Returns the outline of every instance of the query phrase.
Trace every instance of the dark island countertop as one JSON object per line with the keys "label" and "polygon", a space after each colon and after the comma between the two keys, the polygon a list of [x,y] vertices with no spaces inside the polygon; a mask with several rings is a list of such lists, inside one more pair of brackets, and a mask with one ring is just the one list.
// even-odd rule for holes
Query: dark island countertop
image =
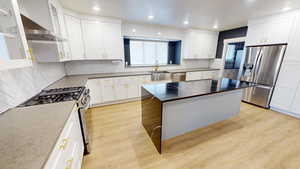
{"label": "dark island countertop", "polygon": [[155,97],[162,102],[166,102],[171,101],[183,99],[187,98],[200,96],[213,94],[218,93],[235,90],[251,87],[255,86],[255,84],[253,83],[242,81],[225,78],[220,78],[222,79],[214,80],[207,80],[187,81],[157,84],[143,85],[143,88],[153,95]]}

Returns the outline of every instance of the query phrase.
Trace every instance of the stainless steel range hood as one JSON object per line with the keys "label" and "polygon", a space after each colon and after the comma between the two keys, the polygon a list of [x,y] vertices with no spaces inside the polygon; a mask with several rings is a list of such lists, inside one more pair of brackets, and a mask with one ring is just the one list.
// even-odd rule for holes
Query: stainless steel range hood
{"label": "stainless steel range hood", "polygon": [[23,15],[21,15],[22,20],[26,36],[27,40],[32,41],[37,41],[54,42],[59,42],[67,40],[58,35],[44,28],[29,18]]}

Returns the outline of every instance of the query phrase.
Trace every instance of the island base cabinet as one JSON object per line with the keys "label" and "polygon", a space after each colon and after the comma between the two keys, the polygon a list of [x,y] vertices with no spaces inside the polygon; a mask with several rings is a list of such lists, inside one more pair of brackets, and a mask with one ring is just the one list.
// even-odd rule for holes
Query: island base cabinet
{"label": "island base cabinet", "polygon": [[195,97],[191,98],[174,101],[164,103],[162,113],[162,141],[181,135],[186,133],[209,125],[215,123],[231,118],[238,115],[240,111],[240,105],[242,98],[243,90],[237,90],[228,92],[220,93],[204,96]]}
{"label": "island base cabinet", "polygon": [[75,106],[57,142],[49,158],[44,167],[44,169],[64,169],[68,168],[73,169],[80,169],[81,167],[83,157],[83,153],[84,149],[83,142],[79,120],[79,118],[77,110],[77,106]]}

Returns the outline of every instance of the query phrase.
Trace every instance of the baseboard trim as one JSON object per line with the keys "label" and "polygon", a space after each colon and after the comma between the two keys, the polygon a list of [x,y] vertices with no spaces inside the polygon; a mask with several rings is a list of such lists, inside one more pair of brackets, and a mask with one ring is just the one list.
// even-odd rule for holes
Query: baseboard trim
{"label": "baseboard trim", "polygon": [[300,119],[300,115],[294,113],[284,110],[277,108],[271,106],[270,109],[280,113],[294,117]]}
{"label": "baseboard trim", "polygon": [[135,98],[121,100],[108,102],[103,103],[99,103],[91,104],[89,108],[93,108],[103,106],[118,104],[123,103],[137,101],[141,100],[141,98],[139,97]]}

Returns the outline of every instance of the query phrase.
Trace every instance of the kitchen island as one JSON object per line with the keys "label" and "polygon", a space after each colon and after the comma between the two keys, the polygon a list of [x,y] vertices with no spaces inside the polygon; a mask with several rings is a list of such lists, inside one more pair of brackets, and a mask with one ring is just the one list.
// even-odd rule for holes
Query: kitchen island
{"label": "kitchen island", "polygon": [[224,78],[217,80],[206,80],[190,81],[167,83],[144,85],[142,88],[142,123],[147,132],[159,153],[161,153],[161,147],[162,141],[178,136],[183,134],[233,117],[239,114],[240,110],[240,105],[243,93],[243,89],[256,85],[252,83]]}

